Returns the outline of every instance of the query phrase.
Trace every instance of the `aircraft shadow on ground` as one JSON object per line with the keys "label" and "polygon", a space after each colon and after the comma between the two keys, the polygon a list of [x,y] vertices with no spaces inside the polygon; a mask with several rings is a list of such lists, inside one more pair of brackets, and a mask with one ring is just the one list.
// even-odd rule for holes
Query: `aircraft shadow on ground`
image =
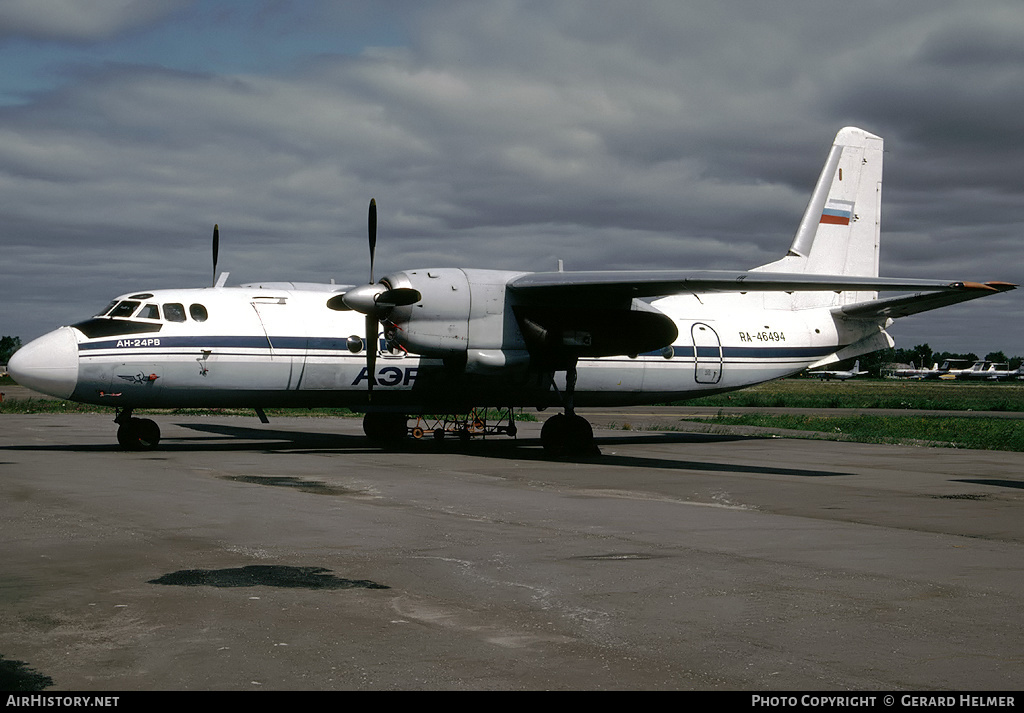
{"label": "aircraft shadow on ground", "polygon": [[[618,446],[721,443],[763,440],[760,436],[674,432],[603,436],[595,436],[595,443],[602,452],[600,456],[550,458],[544,452],[539,438],[511,438],[504,436],[475,438],[465,443],[454,437],[438,440],[427,438],[420,440],[408,439],[382,447],[361,435],[356,435],[236,426],[224,424],[191,422],[175,424],[180,427],[209,435],[197,437],[164,437],[156,450],[141,452],[152,458],[159,458],[161,453],[202,452],[248,452],[313,454],[440,453],[507,460],[588,463],[595,465],[680,470],[816,477],[848,476],[852,473],[835,470],[805,469],[696,461],[609,453],[608,449]],[[0,446],[0,451],[40,451],[94,453],[117,452],[122,449],[114,442],[90,444],[41,444]]]}
{"label": "aircraft shadow on ground", "polygon": [[[398,453],[446,453],[507,460],[591,463],[598,465],[721,472],[737,472],[772,475],[791,475],[805,477],[826,477],[850,475],[844,472],[692,461],[607,453],[597,456],[552,459],[544,453],[539,438],[510,438],[503,436],[487,439],[475,438],[466,443],[454,438],[438,440],[430,438],[421,440],[409,439],[385,446],[374,444],[362,436],[328,434],[254,428],[204,423],[179,425],[194,430],[218,434],[236,439],[253,440],[273,439],[273,443],[256,446],[270,450],[310,453],[346,452],[353,453],[393,452]],[[756,440],[761,437],[696,433],[649,433],[626,436],[597,436],[595,441],[599,448],[607,449],[615,446],[634,445],[717,443]],[[247,442],[247,450],[255,445]]]}
{"label": "aircraft shadow on ground", "polygon": [[952,482],[959,482],[982,485],[1014,489],[1024,489],[1024,481],[1020,481],[1003,479],[992,479],[970,478],[968,479],[956,479]]}

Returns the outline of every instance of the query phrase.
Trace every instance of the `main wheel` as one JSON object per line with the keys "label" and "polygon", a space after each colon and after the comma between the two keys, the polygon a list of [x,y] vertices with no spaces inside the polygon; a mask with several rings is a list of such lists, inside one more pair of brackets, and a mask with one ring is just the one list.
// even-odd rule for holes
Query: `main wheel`
{"label": "main wheel", "polygon": [[376,412],[364,414],[363,428],[365,435],[373,441],[388,442],[404,439],[408,434],[407,424],[408,416],[403,414]]}
{"label": "main wheel", "polygon": [[557,414],[547,419],[542,427],[541,436],[541,440],[544,451],[551,456],[556,456],[561,454],[564,449],[568,427],[567,423],[568,417],[564,414]]}
{"label": "main wheel", "polygon": [[542,428],[541,437],[542,446],[547,454],[551,456],[582,456],[599,455],[600,451],[595,444],[591,424],[584,418],[574,414],[556,414],[547,420]]}

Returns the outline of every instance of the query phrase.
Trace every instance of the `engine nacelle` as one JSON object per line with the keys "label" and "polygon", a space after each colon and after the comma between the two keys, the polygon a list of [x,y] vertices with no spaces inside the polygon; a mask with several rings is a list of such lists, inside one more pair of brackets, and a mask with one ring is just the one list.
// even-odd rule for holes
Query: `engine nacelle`
{"label": "engine nacelle", "polygon": [[513,312],[508,303],[507,282],[525,273],[504,271],[451,268],[439,268],[396,272],[381,280],[394,288],[411,288],[420,292],[422,298],[414,304],[393,309],[387,318],[397,326],[396,341],[410,352],[429,357],[467,359],[467,368],[486,370],[526,360],[525,343]]}

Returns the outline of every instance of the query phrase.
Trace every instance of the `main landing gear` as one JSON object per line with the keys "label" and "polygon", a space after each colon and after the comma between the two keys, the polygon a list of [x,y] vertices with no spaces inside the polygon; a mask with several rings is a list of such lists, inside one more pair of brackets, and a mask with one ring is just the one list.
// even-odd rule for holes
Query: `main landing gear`
{"label": "main landing gear", "polygon": [[382,442],[395,442],[405,438],[408,432],[407,425],[408,418],[407,414],[384,412],[367,412],[363,418],[363,429],[365,434],[371,441]]}
{"label": "main landing gear", "polygon": [[408,425],[410,418],[406,413],[368,412],[363,416],[363,428],[365,435],[371,440],[383,443],[393,443],[410,436],[417,441],[431,435],[437,441],[453,436],[462,442],[466,442],[475,437],[485,437],[489,435],[505,435],[515,438],[518,432],[513,407],[500,407],[492,409],[473,409],[467,412],[428,416],[422,415],[416,416],[413,425]]}
{"label": "main landing gear", "polygon": [[121,447],[126,450],[152,450],[156,448],[160,439],[160,430],[157,424],[152,420],[132,417],[132,409],[128,408],[116,411],[114,421],[118,424],[117,439]]}
{"label": "main landing gear", "polygon": [[566,389],[563,398],[564,412],[553,416],[544,423],[541,433],[541,440],[545,453],[553,457],[600,456],[600,451],[595,443],[591,424],[584,418],[575,413],[573,399],[577,377],[576,360],[572,359],[568,365],[566,372]]}

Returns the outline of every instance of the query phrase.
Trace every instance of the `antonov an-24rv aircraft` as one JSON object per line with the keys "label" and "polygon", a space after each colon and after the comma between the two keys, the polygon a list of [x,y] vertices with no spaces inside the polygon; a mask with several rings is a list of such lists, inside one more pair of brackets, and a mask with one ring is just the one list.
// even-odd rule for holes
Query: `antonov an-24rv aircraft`
{"label": "antonov an-24rv aircraft", "polygon": [[[594,453],[591,425],[573,411],[576,405],[624,405],[674,401],[738,389],[893,346],[887,330],[892,319],[1014,289],[1010,283],[878,278],[883,139],[853,127],[838,133],[786,256],[748,271],[677,271],[519,272],[445,267],[399,271],[373,281],[377,205],[370,203],[370,284],[354,287],[276,282],[224,287],[225,275],[211,288],[140,290],[119,296],[95,317],[55,330],[24,346],[9,362],[9,372],[23,386],[61,398],[114,407],[119,443],[128,448],[156,448],[160,431],[152,420],[132,417],[133,409],[158,407],[247,407],[262,415],[265,407],[347,406],[364,412],[364,431],[374,439],[405,437],[410,415],[466,412],[473,406],[563,408],[543,425],[542,443],[550,453]],[[912,293],[879,299],[878,291]]]}

